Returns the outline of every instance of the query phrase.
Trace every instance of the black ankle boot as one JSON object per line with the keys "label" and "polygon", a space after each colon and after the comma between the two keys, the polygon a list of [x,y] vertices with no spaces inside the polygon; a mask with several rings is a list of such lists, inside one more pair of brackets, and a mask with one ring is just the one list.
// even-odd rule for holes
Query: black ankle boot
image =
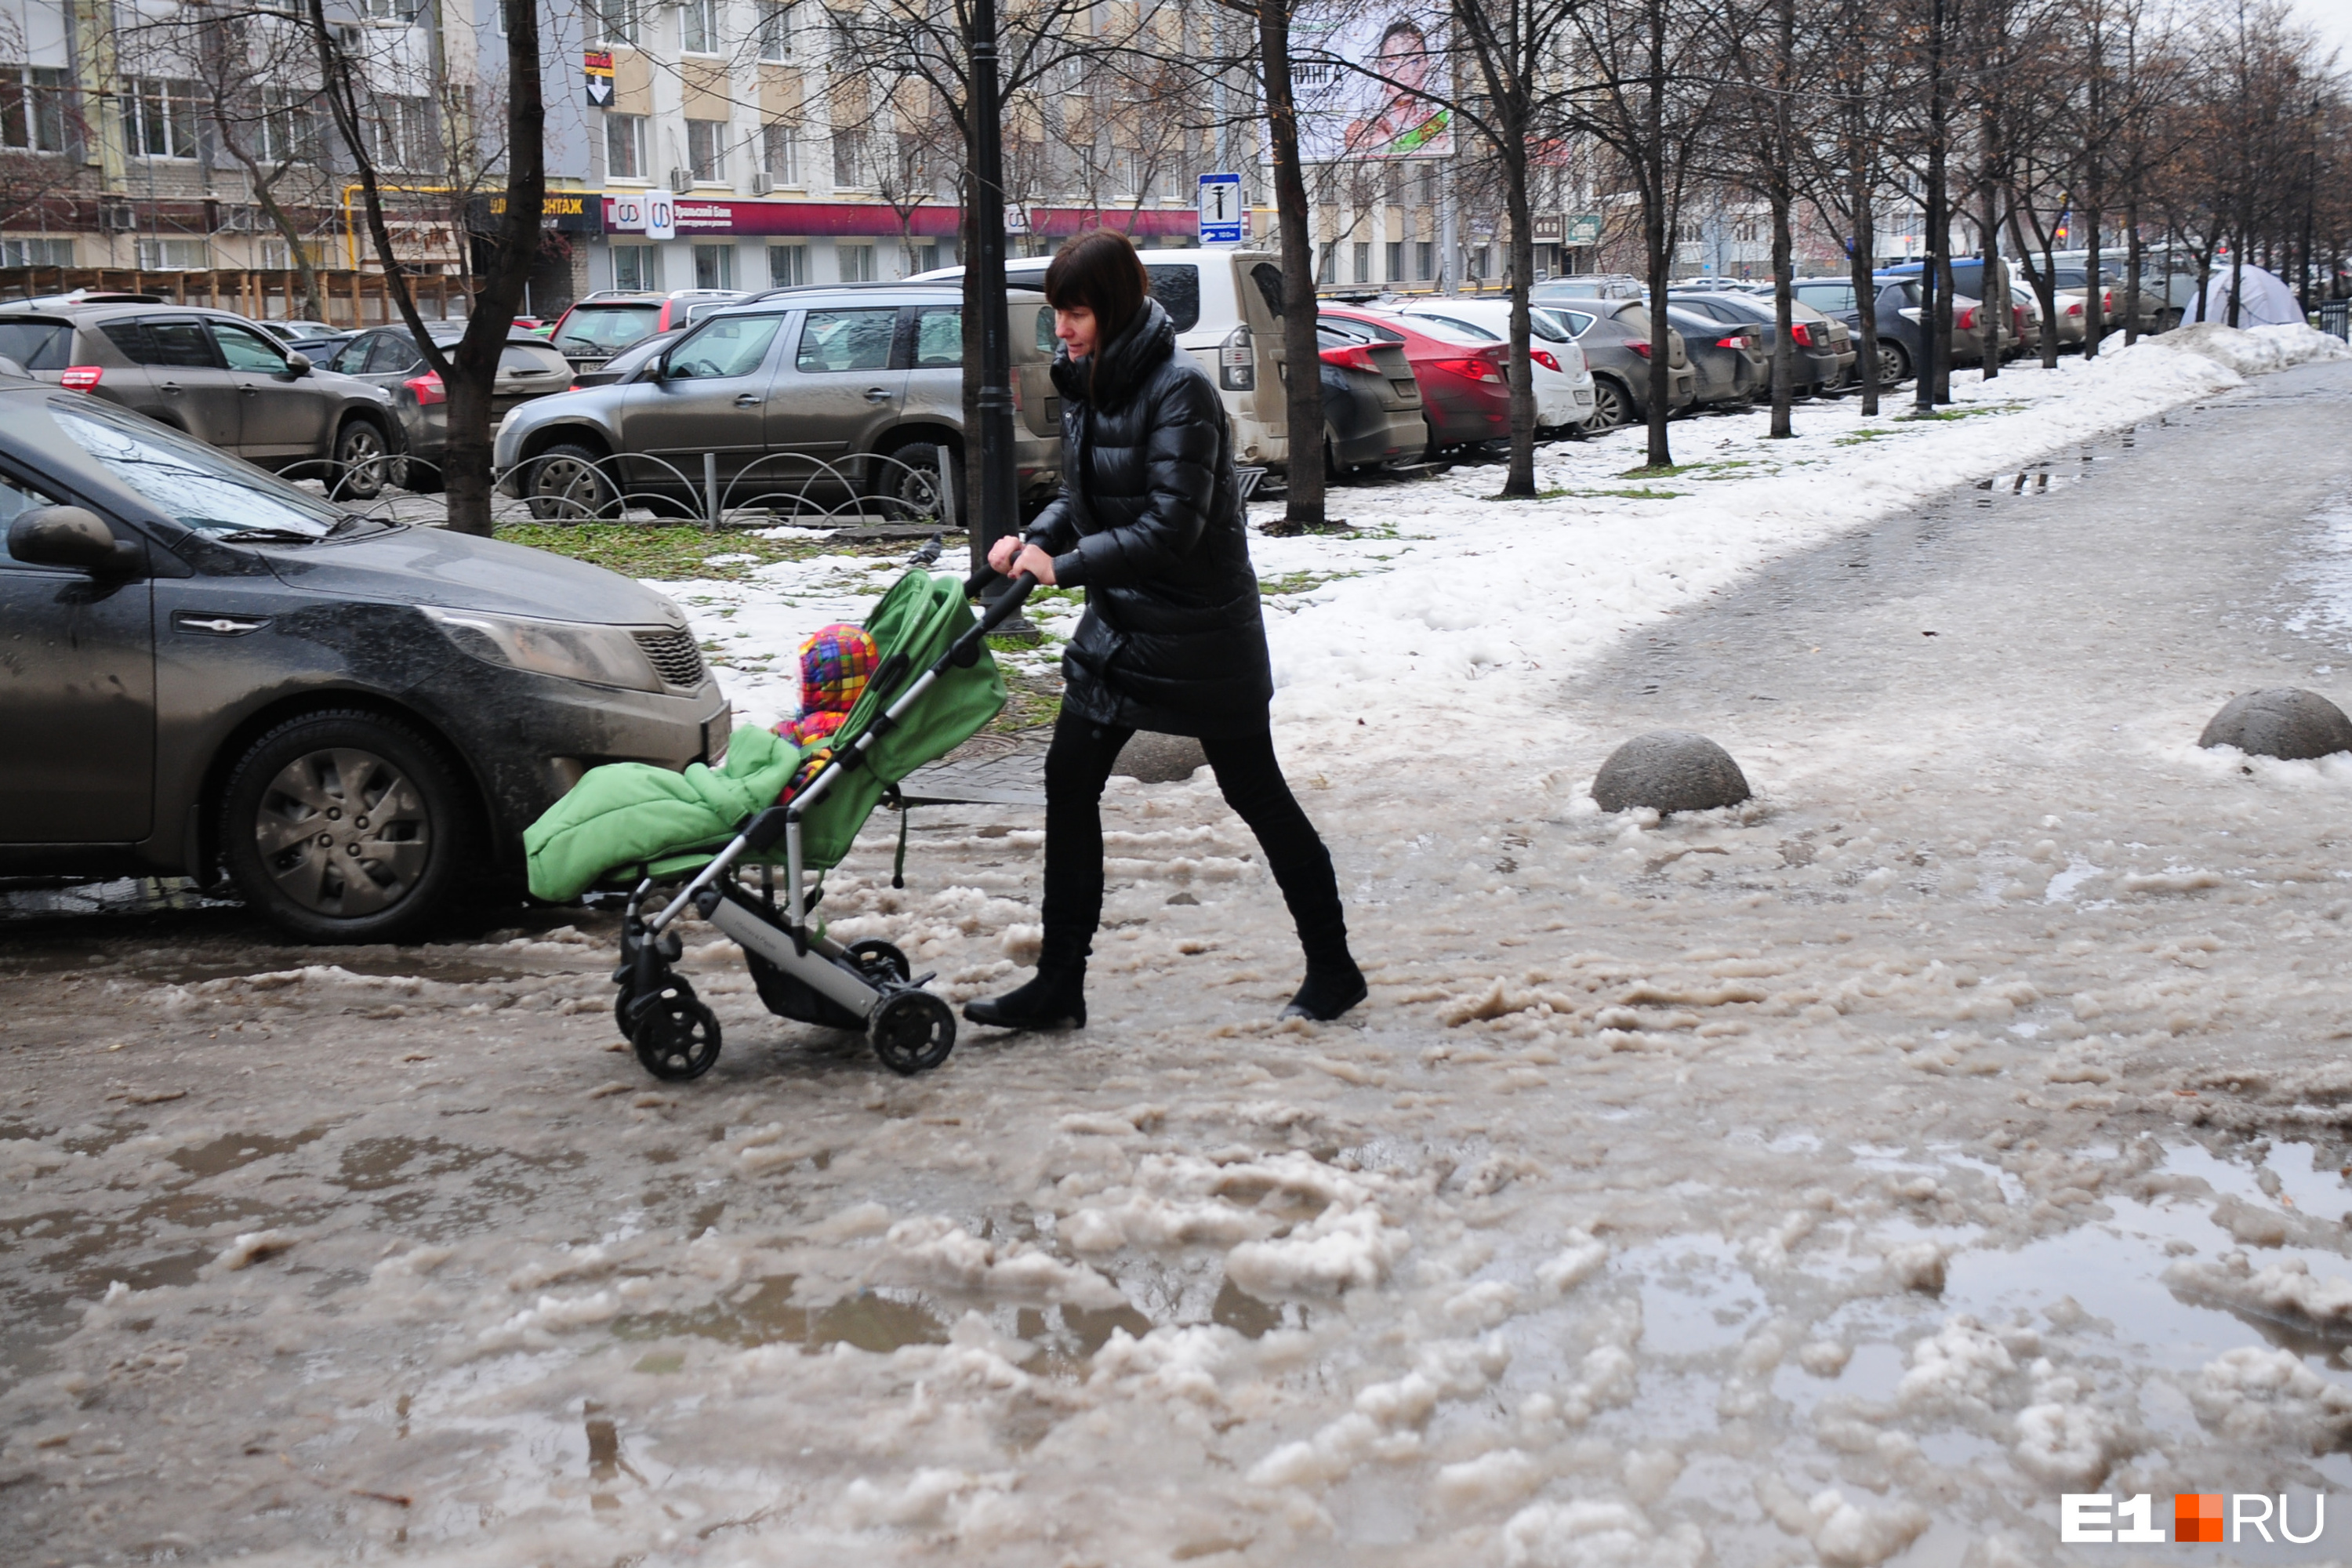
{"label": "black ankle boot", "polygon": [[1310,963],[1304,984],[1278,1016],[1283,1019],[1302,1018],[1316,1021],[1329,1021],[1337,1018],[1368,997],[1368,987],[1365,978],[1350,958],[1339,964],[1320,964]]}
{"label": "black ankle boot", "polygon": [[1087,1016],[1083,992],[1085,966],[1041,965],[1030,982],[1002,996],[974,1000],[964,1005],[964,1016],[972,1023],[1011,1029],[1037,1030],[1086,1026]]}

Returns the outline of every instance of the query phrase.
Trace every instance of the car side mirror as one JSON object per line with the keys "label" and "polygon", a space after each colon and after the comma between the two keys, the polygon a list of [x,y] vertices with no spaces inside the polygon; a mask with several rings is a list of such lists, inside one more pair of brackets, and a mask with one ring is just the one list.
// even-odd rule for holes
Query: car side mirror
{"label": "car side mirror", "polygon": [[298,378],[310,374],[313,369],[313,363],[308,356],[299,352],[289,352],[287,357],[288,369],[292,375]]}
{"label": "car side mirror", "polygon": [[118,542],[109,526],[93,511],[75,506],[53,506],[31,510],[20,514],[10,525],[6,541],[11,557],[24,563],[79,570],[97,575],[126,572],[134,568],[141,556],[140,546],[127,542]]}

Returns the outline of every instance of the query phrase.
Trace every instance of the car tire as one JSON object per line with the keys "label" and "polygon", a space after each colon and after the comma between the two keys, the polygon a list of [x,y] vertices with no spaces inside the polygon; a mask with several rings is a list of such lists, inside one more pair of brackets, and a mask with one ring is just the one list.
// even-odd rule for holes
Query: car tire
{"label": "car tire", "polygon": [[1594,377],[1594,410],[1583,426],[1587,431],[1596,433],[1617,429],[1633,421],[1631,394],[1612,378]]}
{"label": "car tire", "polygon": [[337,432],[332,456],[336,478],[330,489],[332,499],[376,500],[386,486],[393,459],[389,439],[383,426],[362,416],[348,418]]}
{"label": "car tire", "polygon": [[1911,376],[1910,356],[1902,343],[1881,338],[1877,343],[1878,384],[1883,388],[1894,386]]}
{"label": "car tire", "polygon": [[440,462],[431,459],[405,456],[393,459],[391,479],[396,487],[418,495],[439,494],[446,489],[446,481]]}
{"label": "car tire", "polygon": [[961,500],[962,455],[953,442],[919,440],[904,442],[880,452],[870,468],[869,492],[896,521],[937,522],[945,527],[956,527],[958,519],[946,516],[937,478],[943,453],[952,477],[950,481],[955,499]]}
{"label": "car tire", "polygon": [[602,466],[606,459],[591,448],[577,443],[559,443],[541,451],[524,465],[523,488],[528,510],[534,521],[576,522],[618,515],[620,500],[611,479]]}
{"label": "car tire", "polygon": [[370,942],[405,940],[444,913],[476,857],[475,808],[458,770],[437,745],[406,722],[364,710],[337,710],[302,715],[279,723],[256,740],[231,768],[220,797],[219,840],[231,879],[255,910],[296,938],[317,942]]}

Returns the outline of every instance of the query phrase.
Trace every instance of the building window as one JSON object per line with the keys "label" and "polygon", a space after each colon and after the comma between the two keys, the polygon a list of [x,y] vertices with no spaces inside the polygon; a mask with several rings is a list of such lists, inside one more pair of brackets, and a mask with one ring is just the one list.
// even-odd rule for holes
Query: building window
{"label": "building window", "polygon": [[659,251],[656,246],[615,244],[612,247],[613,285],[617,289],[641,291],[659,290],[660,283]]}
{"label": "building window", "polygon": [[875,245],[868,243],[837,242],[836,247],[839,280],[843,282],[871,282],[877,279]]}
{"label": "building window", "polygon": [[832,134],[834,164],[833,184],[836,189],[865,188],[872,184],[866,132],[851,128],[836,128]]}
{"label": "building window", "polygon": [[634,181],[645,179],[645,117],[608,112],[604,116],[607,166],[607,178]]}
{"label": "building window", "polygon": [[730,289],[734,288],[735,247],[730,244],[698,244],[693,247],[696,289]]}
{"label": "building window", "polygon": [[687,123],[688,163],[692,179],[697,183],[722,183],[726,180],[725,167],[729,124],[724,121],[688,120]]}
{"label": "building window", "polygon": [[1338,242],[1325,242],[1322,246],[1317,278],[1318,285],[1329,285],[1338,283]]}
{"label": "building window", "polygon": [[201,238],[140,237],[135,245],[135,266],[142,270],[173,271],[209,269],[211,264],[208,242]]}
{"label": "building window", "polygon": [[186,79],[132,79],[122,100],[126,136],[134,153],[141,156],[193,159],[196,154],[196,83]]}
{"label": "building window", "polygon": [[432,100],[427,98],[377,94],[372,100],[373,112],[366,126],[372,142],[371,154],[379,169],[424,171],[436,166],[436,142]]}
{"label": "building window", "polygon": [[640,21],[637,0],[596,0],[595,11],[601,42],[634,46],[640,41]]}
{"label": "building window", "polygon": [[699,54],[716,54],[719,49],[719,0],[686,0],[682,12],[682,52]]}
{"label": "building window", "polygon": [[799,142],[795,129],[787,123],[777,121],[762,126],[762,150],[764,171],[776,184],[797,187],[802,182]]}
{"label": "building window", "polygon": [[0,144],[16,149],[42,152],[66,152],[66,111],[71,77],[66,68],[0,64]]}
{"label": "building window", "polygon": [[70,238],[0,238],[0,267],[70,267],[74,265],[74,244]]}
{"label": "building window", "polygon": [[1415,243],[1416,278],[1422,281],[1432,281],[1434,277],[1434,242],[1423,241]]}
{"label": "building window", "polygon": [[[261,247],[261,265],[264,269],[278,270],[291,270],[298,265],[290,248],[283,238],[264,240]],[[329,264],[329,245],[323,241],[304,240],[301,250],[313,268],[323,268]]]}
{"label": "building window", "polygon": [[413,23],[420,9],[419,0],[357,0],[354,8],[358,14],[370,19]]}
{"label": "building window", "polygon": [[794,6],[784,0],[761,0],[759,14],[759,58],[767,61],[784,61],[793,58]]}
{"label": "building window", "polygon": [[1404,281],[1404,242],[1388,242],[1385,247],[1385,281],[1392,283]]}
{"label": "building window", "polygon": [[773,288],[796,287],[809,283],[809,247],[804,244],[771,245],[767,247],[769,283]]}
{"label": "building window", "polygon": [[1368,242],[1354,242],[1352,262],[1353,282],[1360,285],[1371,282],[1371,244]]}
{"label": "building window", "polygon": [[317,163],[320,153],[315,107],[310,96],[273,86],[264,91],[261,111],[257,117],[258,151],[261,161],[278,163]]}

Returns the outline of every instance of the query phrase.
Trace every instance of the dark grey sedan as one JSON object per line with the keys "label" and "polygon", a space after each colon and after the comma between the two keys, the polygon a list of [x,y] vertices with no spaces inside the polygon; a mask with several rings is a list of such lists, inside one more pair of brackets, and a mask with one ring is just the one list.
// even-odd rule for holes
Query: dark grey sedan
{"label": "dark grey sedan", "polygon": [[12,377],[0,381],[0,593],[9,679],[0,682],[0,876],[183,875],[238,889],[255,909],[305,940],[380,942],[410,937],[478,880],[520,881],[522,830],[594,764],[628,759],[677,768],[723,751],[731,715],[677,605],[617,574],[511,544],[366,519],[168,427],[100,400]]}
{"label": "dark grey sedan", "polygon": [[[1560,296],[1548,291],[1540,306],[1583,350],[1593,381],[1594,411],[1587,428],[1601,432],[1648,419],[1649,367],[1655,332],[1649,310],[1640,299],[1596,299]],[[1666,329],[1670,391],[1668,414],[1677,413],[1695,402],[1696,382],[1682,335],[1670,325]]]}
{"label": "dark grey sedan", "polygon": [[[412,333],[404,328],[383,328],[359,333],[338,348],[327,367],[384,389],[402,424],[404,459],[394,464],[395,479],[410,489],[430,491],[441,489],[439,465],[447,442],[446,392]],[[574,379],[572,364],[543,338],[517,331],[503,344],[492,392],[492,426],[522,403],[569,389]],[[453,353],[467,328],[463,321],[454,321],[429,326],[430,340],[446,353]]]}
{"label": "dark grey sedan", "polygon": [[[1850,336],[1843,325],[1801,300],[1792,301],[1791,336],[1795,358],[1792,392],[1806,395],[1833,392],[1847,383],[1856,355]],[[1669,296],[1673,305],[1733,326],[1752,324],[1759,329],[1762,350],[1769,364],[1778,341],[1777,307],[1772,295],[1733,291],[1676,290]]]}

